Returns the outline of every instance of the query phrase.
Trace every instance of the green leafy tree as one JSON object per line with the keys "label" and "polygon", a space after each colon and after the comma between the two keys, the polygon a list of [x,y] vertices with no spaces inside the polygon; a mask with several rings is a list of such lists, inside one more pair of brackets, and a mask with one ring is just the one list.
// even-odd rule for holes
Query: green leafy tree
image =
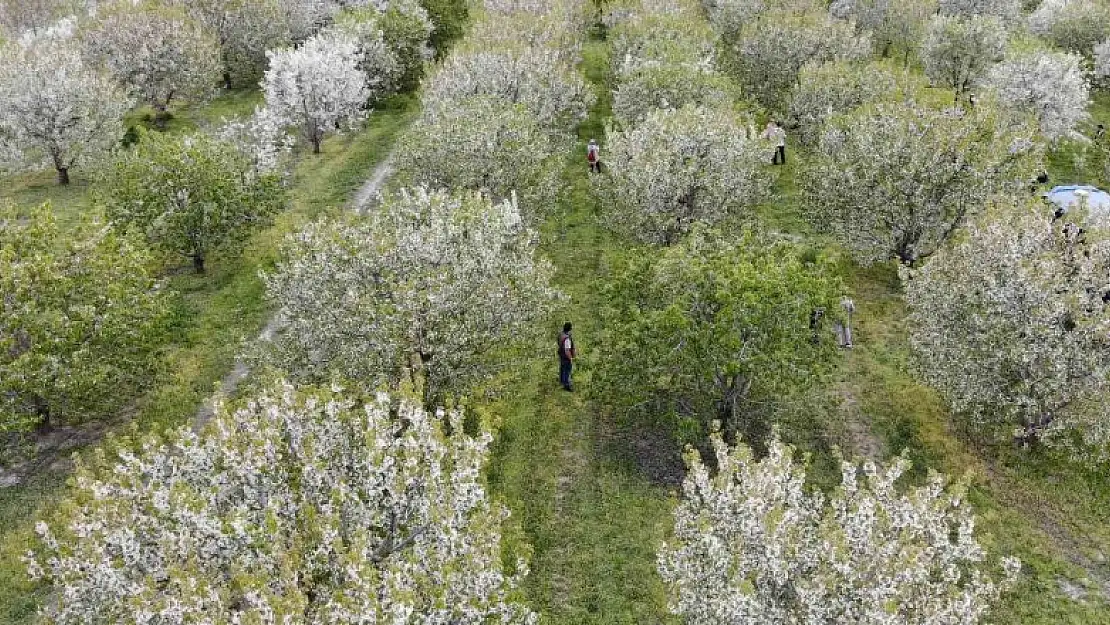
{"label": "green leafy tree", "polygon": [[197,273],[204,273],[206,260],[213,251],[232,251],[242,245],[250,233],[269,223],[273,215],[283,208],[287,197],[277,174],[257,173],[251,160],[229,145],[206,135],[174,136],[146,134],[135,149],[122,156],[103,176],[99,186],[99,194],[111,219],[118,223],[137,228],[155,245],[167,251],[190,258]]}
{"label": "green leafy tree", "polygon": [[150,272],[150,255],[132,239],[101,224],[86,223],[71,234],[60,232],[47,205],[25,215],[10,207],[0,207],[0,432],[16,432],[104,416],[118,406],[124,390],[141,385],[170,320],[169,294],[161,288]]}
{"label": "green leafy tree", "polygon": [[604,289],[602,324],[607,330],[602,339],[597,389],[599,396],[632,413],[642,415],[668,415],[680,423],[705,423],[718,418],[729,437],[741,430],[758,431],[755,415],[758,404],[811,384],[830,365],[835,349],[831,332],[823,332],[812,323],[814,310],[832,311],[843,289],[824,260],[786,242],[760,243],[761,236],[749,231],[731,240],[697,230],[680,245],[663,249],[659,255],[638,255],[616,271],[615,279]]}
{"label": "green leafy tree", "polygon": [[435,35],[437,26],[425,9],[413,0],[406,2],[391,2],[380,17],[379,22],[386,44],[396,57],[399,63],[400,75],[397,81],[397,88],[402,91],[411,91],[418,87],[423,76],[425,63],[429,60],[433,53],[429,43]]}
{"label": "green leafy tree", "polygon": [[464,0],[420,0],[420,4],[426,11],[434,27],[429,42],[435,52],[437,58],[442,58],[451,43],[461,36],[468,17],[468,2]]}

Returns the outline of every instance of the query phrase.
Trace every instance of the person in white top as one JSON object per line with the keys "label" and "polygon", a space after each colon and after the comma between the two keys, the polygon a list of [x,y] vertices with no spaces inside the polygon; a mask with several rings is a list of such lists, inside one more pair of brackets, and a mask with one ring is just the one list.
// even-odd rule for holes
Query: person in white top
{"label": "person in white top", "polygon": [[595,139],[590,139],[587,148],[587,159],[591,174],[592,172],[601,173],[600,148]]}
{"label": "person in white top", "polygon": [[764,131],[761,136],[765,139],[774,142],[775,152],[772,160],[772,164],[786,164],[786,158],[785,148],[786,144],[786,132],[779,124],[774,121],[769,121]]}

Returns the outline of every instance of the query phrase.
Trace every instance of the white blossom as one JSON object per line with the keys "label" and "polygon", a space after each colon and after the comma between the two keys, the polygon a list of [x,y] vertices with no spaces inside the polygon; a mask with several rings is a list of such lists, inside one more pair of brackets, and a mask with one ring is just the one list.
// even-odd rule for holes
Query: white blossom
{"label": "white blossom", "polygon": [[771,160],[771,148],[755,136],[751,127],[728,109],[707,109],[689,105],[679,110],[659,110],[649,114],[640,124],[622,131],[607,130],[607,157],[602,158],[606,175],[595,177],[595,189],[605,200],[609,221],[618,228],[643,241],[667,245],[673,244],[696,223],[712,224],[755,205],[766,195],[769,181],[763,165]]}
{"label": "white blossom", "polygon": [[228,623],[338,625],[350,623],[434,623],[532,625],[538,617],[519,602],[519,586],[528,568],[522,557],[509,567],[502,564],[501,526],[510,512],[490,500],[481,478],[491,437],[486,431],[473,438],[463,432],[463,414],[458,411],[428,413],[406,400],[391,405],[389,396],[368,397],[355,390],[298,389],[281,382],[269,384],[238,410],[222,406],[202,436],[183,429],[165,443],[149,437],[138,451],[119,450],[118,465],[106,472],[78,466],[75,497],[60,523],[38,525],[40,553],[28,555],[31,572],[53,585],[59,599],[41,612],[42,622],[56,625]]}
{"label": "white blossom", "polygon": [[977,81],[996,63],[1003,59],[1007,38],[1005,28],[998,18],[981,16],[961,17],[938,15],[930,22],[921,53],[926,74],[934,84],[954,89],[957,97],[968,92]]}
{"label": "white blossom", "polygon": [[256,173],[270,173],[280,171],[293,146],[293,138],[285,132],[285,121],[277,116],[267,107],[256,107],[254,113],[246,118],[227,120],[213,133],[219,140],[236,147],[241,154],[250,160]]}
{"label": "white blossom", "polygon": [[64,14],[67,8],[65,0],[0,0],[0,32],[6,30],[13,35],[29,32],[33,33],[48,28],[59,17]]}
{"label": "white blossom", "polygon": [[402,69],[396,54],[386,45],[383,32],[378,24],[371,20],[341,21],[325,30],[326,33],[333,32],[337,35],[353,38],[358,44],[358,68],[365,76],[367,86],[371,99],[376,100],[395,91],[401,76]]}
{"label": "white blossom", "polygon": [[1096,44],[1110,37],[1110,5],[1100,0],[1044,0],[1028,19],[1029,30],[1068,51],[1090,56]]}
{"label": "white blossom", "polygon": [[863,105],[891,97],[899,87],[898,81],[893,73],[883,65],[877,64],[862,65],[840,61],[804,67],[800,72],[798,86],[792,91],[787,116],[787,124],[794,129],[803,143],[815,144],[819,139],[825,123],[833,115],[849,112]]}
{"label": "white blossom", "polygon": [[730,39],[738,33],[744,25],[757,20],[767,13],[778,11],[797,14],[808,13],[824,8],[823,3],[816,0],[703,0],[710,20],[714,26],[726,39]]}
{"label": "white blossom", "polygon": [[403,184],[427,186],[431,188],[467,189],[484,192],[499,200],[519,196],[522,210],[529,223],[537,223],[552,212],[559,189],[559,163],[568,140],[561,136],[552,137],[524,105],[511,103],[494,96],[476,96],[457,101],[450,107],[429,110],[400,138],[395,156],[396,176]]}
{"label": "white blossom", "polygon": [[1053,141],[1075,135],[1077,126],[1089,117],[1087,110],[1090,103],[1090,89],[1082,56],[1073,53],[1035,52],[1016,53],[993,68],[986,77],[985,84],[997,93],[999,101],[1009,108],[1035,116],[1045,137]]}
{"label": "white blossom", "polygon": [[644,64],[622,75],[614,94],[612,106],[613,116],[623,124],[635,125],[656,109],[677,109],[690,104],[712,109],[726,109],[736,100],[739,91],[727,76],[714,71],[680,65],[664,64]]}
{"label": "white blossom", "polygon": [[117,145],[123,134],[122,118],[133,104],[124,92],[111,78],[84,63],[79,49],[70,41],[59,39],[43,39],[26,48],[18,45],[0,45],[0,134],[13,150],[19,149],[19,160],[37,166],[46,161],[56,170],[60,183],[68,184],[70,168],[90,163],[103,156]]}
{"label": "white blossom", "polygon": [[1110,38],[1094,47],[1094,61],[1093,72],[1095,79],[1103,82],[1110,81]]}
{"label": "white blossom", "polygon": [[969,17],[978,15],[983,16],[991,16],[999,18],[1006,24],[1014,24],[1021,16],[1021,5],[1020,0],[938,0],[938,7],[941,14],[947,15]]}
{"label": "white blossom", "polygon": [[330,0],[278,0],[284,16],[284,20],[288,26],[290,36],[294,42],[300,42],[306,40],[332,21],[333,17],[340,7]]}
{"label": "white blossom", "polygon": [[537,234],[526,226],[514,201],[495,203],[473,192],[428,191],[420,188],[387,196],[365,220],[314,223],[290,241],[275,274],[266,276],[268,295],[288,324],[269,349],[266,359],[307,378],[326,380],[335,374],[394,389],[415,377],[422,378],[426,406],[431,406],[449,394],[462,395],[505,364],[510,344],[526,344],[556,295],[549,285],[554,268],[536,255]]}
{"label": "white blossom", "polygon": [[550,49],[559,55],[563,62],[574,64],[579,60],[584,34],[577,23],[566,12],[552,11],[545,13],[517,12],[498,16],[494,19],[479,19],[470,28],[466,36],[466,43],[472,49],[497,49],[521,45]]}
{"label": "white blossom", "polygon": [[544,127],[554,132],[567,130],[584,119],[595,98],[594,92],[579,73],[567,65],[559,53],[543,47],[516,46],[492,50],[468,49],[456,50],[429,79],[423,97],[426,109],[448,109],[463,99],[477,95],[494,95],[513,103],[523,103]]}
{"label": "white blossom", "polygon": [[322,33],[312,37],[299,47],[268,52],[270,64],[262,83],[267,108],[276,116],[298,126],[304,139],[311,143],[314,153],[319,153],[321,142],[326,134],[337,129],[358,126],[367,116],[366,104],[370,95],[365,74],[359,70],[360,54],[359,42],[352,36],[336,33]]}
{"label": "white blossom", "polygon": [[741,444],[731,450],[717,434],[712,439],[717,471],[712,475],[694,450],[687,453],[689,472],[684,484],[684,498],[675,512],[674,537],[659,551],[658,568],[671,593],[670,610],[691,625],[728,625],[738,623],[788,623],[802,625],[968,625],[981,622],[994,601],[1013,584],[1021,563],[1008,557],[1001,562],[1004,573],[999,582],[991,578],[992,567],[974,534],[976,520],[965,499],[966,483],[949,484],[943,476],[931,474],[925,484],[903,491],[896,485],[910,465],[903,457],[884,467],[866,461],[861,467],[843,460],[841,486],[827,498],[806,488],[804,467],[795,460],[793,450],[775,438],[769,442],[767,456],[757,462],[751,450]]}
{"label": "white blossom", "polygon": [[171,0],[171,4],[179,6],[217,38],[220,50],[225,88],[232,88],[234,79],[243,84],[253,82],[261,76],[266,66],[266,51],[292,43],[287,16],[281,5],[281,0]]}
{"label": "white blossom", "polygon": [[938,111],[912,103],[881,103],[832,120],[822,135],[815,159],[803,171],[803,189],[814,225],[833,234],[863,262],[884,261],[893,257],[910,264],[933,253],[981,204],[983,196],[1025,187],[1027,174],[1040,165],[1040,145],[1033,140],[1037,132],[1031,124],[1014,125],[986,98],[971,111],[957,109]]}
{"label": "white blossom", "polygon": [[850,19],[855,22],[857,29],[869,31],[874,44],[885,58],[894,48],[900,48],[903,55],[903,63],[908,64],[910,54],[919,47],[928,20],[937,10],[936,0],[836,0],[830,6],[830,14],[840,19]]}
{"label": "white blossom", "polygon": [[96,20],[82,35],[88,57],[96,63],[102,65],[143,102],[163,113],[176,100],[204,101],[213,94],[221,74],[218,42],[202,26],[179,11],[153,5],[133,6],[127,2],[121,1],[106,7],[98,7]]}
{"label": "white blossom", "polygon": [[716,37],[712,29],[696,13],[692,15],[687,11],[660,14],[638,11],[631,14],[628,18],[613,26],[608,36],[611,42],[612,66],[616,74],[623,74],[634,71],[642,65],[663,63],[705,70],[713,69],[716,53]]}
{"label": "white blossom", "polygon": [[821,63],[833,60],[862,60],[870,55],[872,44],[866,33],[858,33],[851,24],[836,20],[823,12],[802,14],[786,13],[766,13],[759,19],[745,24],[740,30],[733,45],[736,74],[745,92],[765,107],[782,110],[791,89],[795,87],[801,68],[810,63]]}
{"label": "white blossom", "polygon": [[1104,398],[1110,367],[1110,316],[1105,299],[1110,292],[1110,245],[1104,231],[1072,222],[1070,211],[1066,219],[1053,219],[1052,210],[1039,201],[1010,200],[996,202],[989,212],[966,227],[966,233],[917,271],[905,272],[905,297],[910,309],[911,339],[926,379],[946,396],[955,412],[977,426],[985,426],[1005,435],[1018,428],[1022,440],[1045,438],[1050,442],[1067,443],[1078,440],[1100,448],[1095,456],[1105,458],[1110,447],[1110,416]]}

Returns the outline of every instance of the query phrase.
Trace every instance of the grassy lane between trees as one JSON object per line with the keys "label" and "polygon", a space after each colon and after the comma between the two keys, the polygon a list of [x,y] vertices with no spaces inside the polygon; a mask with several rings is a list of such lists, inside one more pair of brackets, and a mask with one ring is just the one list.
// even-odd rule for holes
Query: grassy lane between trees
{"label": "grassy lane between trees", "polygon": [[565,187],[560,211],[544,227],[544,254],[557,265],[556,284],[567,297],[558,319],[551,320],[551,354],[520,372],[524,379],[511,395],[488,408],[499,417],[499,433],[490,470],[491,487],[509,506],[520,534],[512,538],[529,543],[534,550],[526,591],[533,607],[543,615],[541,622],[554,624],[593,623],[641,625],[667,622],[665,594],[655,568],[655,552],[669,523],[675,491],[652,483],[617,449],[622,445],[611,424],[583,393],[590,383],[588,369],[575,371],[576,394],[565,393],[558,384],[555,338],[564,319],[573,322],[579,353],[588,363],[592,340],[597,334],[598,287],[606,280],[607,266],[626,247],[598,225],[598,207],[590,188],[584,153],[588,138],[602,139],[609,110],[608,45],[594,38],[584,48],[583,68],[601,98],[581,128],[574,152],[568,159],[563,177]]}
{"label": "grassy lane between trees", "polygon": [[[321,156],[304,155],[296,166],[292,180],[290,209],[278,216],[273,226],[253,237],[241,256],[214,258],[207,276],[195,276],[191,271],[171,269],[167,276],[170,287],[182,295],[177,333],[148,392],[137,398],[115,426],[119,432],[152,432],[186,424],[232,366],[245,341],[256,336],[271,314],[265,305],[259,271],[273,266],[281,239],[315,217],[342,210],[369,173],[388,154],[396,137],[417,115],[419,101],[412,95],[395,96],[374,112],[361,133],[327,139]],[[30,622],[40,598],[37,588],[28,583],[20,557],[27,551],[34,520],[63,497],[70,464],[61,462],[37,472],[33,478],[19,486],[0,489],[0,625],[18,625]],[[51,201],[62,223],[88,207],[87,188],[80,182],[68,189],[51,186],[34,176],[20,177],[0,198],[27,205]],[[206,109],[174,122],[185,129],[219,121],[220,117],[251,112],[253,97],[245,94],[219,99],[212,110]]]}

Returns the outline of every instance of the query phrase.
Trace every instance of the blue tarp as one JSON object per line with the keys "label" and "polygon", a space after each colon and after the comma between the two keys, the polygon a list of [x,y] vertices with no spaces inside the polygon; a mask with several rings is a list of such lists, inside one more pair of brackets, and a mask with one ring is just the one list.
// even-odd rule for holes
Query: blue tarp
{"label": "blue tarp", "polygon": [[1110,193],[1089,185],[1065,185],[1055,187],[1044,195],[1045,199],[1060,209],[1065,212],[1078,205],[1085,203],[1088,213],[1088,218],[1102,222],[1110,222]]}

